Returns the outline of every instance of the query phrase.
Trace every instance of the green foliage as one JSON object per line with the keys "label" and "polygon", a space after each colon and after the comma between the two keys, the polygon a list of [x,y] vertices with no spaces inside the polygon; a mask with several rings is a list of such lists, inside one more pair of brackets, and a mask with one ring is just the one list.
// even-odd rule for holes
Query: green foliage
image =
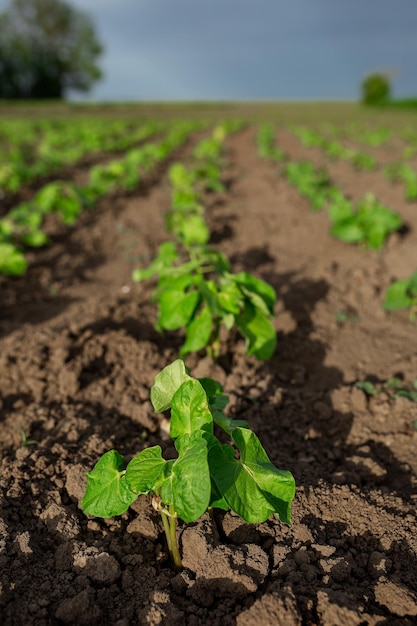
{"label": "green foliage", "polygon": [[308,147],[318,147],[326,152],[332,158],[342,159],[351,163],[356,169],[371,171],[376,168],[376,159],[370,154],[351,148],[347,148],[341,143],[335,139],[330,140],[322,136],[321,133],[311,129],[302,127],[295,127],[293,131],[300,139],[303,144]]}
{"label": "green foliage", "polygon": [[[65,224],[73,224],[83,209],[90,206],[105,194],[114,189],[129,189],[139,183],[142,172],[153,168],[183,142],[197,126],[189,123],[177,122],[174,127],[161,142],[146,144],[142,147],[128,151],[122,159],[113,160],[104,166],[98,166],[90,171],[90,178],[86,185],[79,187],[71,182],[56,181],[48,184],[41,188],[32,201],[20,204],[9,211],[6,217],[0,220],[0,242],[3,242],[3,261],[0,265],[0,273],[18,275],[25,272],[27,265],[22,255],[16,247],[16,244],[32,247],[41,247],[49,243],[49,238],[43,229],[45,216],[53,212],[58,213]],[[156,126],[152,123],[142,133],[142,137],[153,132]]]}
{"label": "green foliage", "polygon": [[96,62],[103,49],[97,37],[91,20],[84,12],[77,10],[63,0],[12,0],[9,9],[0,15],[0,98],[62,98],[67,89],[88,91],[94,82],[102,76]]}
{"label": "green foliage", "polygon": [[149,278],[156,273],[158,282],[152,298],[158,305],[158,315],[157,328],[161,330],[176,330],[185,327],[185,341],[179,353],[183,356],[206,348],[213,357],[218,358],[220,351],[220,329],[222,324],[229,331],[235,326],[246,341],[248,354],[254,354],[259,360],[265,360],[271,356],[276,346],[276,332],[271,322],[276,296],[274,290],[269,284],[244,272],[233,274],[230,270],[230,263],[224,255],[204,245],[192,251],[192,257],[180,262],[180,256],[174,244],[165,243],[159,249],[158,255],[149,268],[142,270],[136,270],[133,274],[133,279],[139,281]]}
{"label": "green foliage", "polygon": [[0,187],[7,191],[17,191],[24,184],[41,176],[49,175],[63,167],[73,164],[87,153],[102,152],[127,149],[136,142],[143,141],[162,129],[164,125],[152,121],[138,127],[125,120],[82,119],[76,121],[47,120],[40,122],[21,120],[8,123],[7,129],[0,123],[0,133],[4,140],[0,154]]}
{"label": "green foliage", "polygon": [[[182,361],[178,359],[159,373],[151,390],[151,400],[156,411],[171,409],[170,433],[178,455],[175,459],[164,460],[160,446],[144,449],[125,466],[123,457],[113,449],[101,457],[88,477],[87,487],[81,505],[85,513],[105,518],[123,514],[139,495],[153,493],[153,505],[161,512],[170,551],[176,565],[181,565],[175,534],[175,521],[177,517],[186,522],[194,522],[209,508],[231,509],[249,523],[260,523],[275,513],[282,522],[289,524],[291,520],[291,505],[295,492],[294,479],[290,472],[277,469],[271,462],[256,435],[241,423],[235,423],[224,414],[223,409],[227,401],[220,384],[210,379],[194,379],[188,374]],[[214,423],[222,427],[231,438],[231,443],[222,444],[213,433]]]}
{"label": "green foliage", "polygon": [[380,105],[389,101],[391,94],[391,88],[389,78],[385,74],[379,73],[374,73],[367,76],[362,83],[361,88],[361,99],[363,104],[370,105]]}
{"label": "green foliage", "polygon": [[27,263],[22,252],[11,243],[2,242],[0,245],[0,274],[11,276],[19,276],[25,273],[27,267]]}
{"label": "green foliage", "polygon": [[284,152],[276,146],[276,128],[271,124],[265,123],[260,125],[257,134],[256,139],[258,154],[263,158],[273,159],[275,161],[281,161],[284,157]]}
{"label": "green foliage", "polygon": [[384,169],[384,173],[387,178],[392,181],[402,181],[405,187],[405,197],[407,201],[417,200],[417,172],[414,167],[407,163],[395,162],[389,165]]}
{"label": "green foliage", "polygon": [[388,311],[392,311],[406,309],[410,309],[410,320],[414,321],[417,314],[417,271],[408,279],[398,280],[391,284],[386,293],[383,308]]}
{"label": "green foliage", "polygon": [[311,162],[307,161],[295,162],[295,161],[287,164],[285,168],[285,174],[290,184],[297,188],[300,193],[310,201],[312,210],[316,211],[322,209],[327,200],[329,191],[331,186],[328,174],[324,168],[316,168]]}
{"label": "green foliage", "polygon": [[84,200],[81,192],[74,184],[60,181],[56,181],[48,184],[41,189],[36,196],[34,202],[42,214],[54,212],[59,213],[64,223],[69,224],[73,224],[83,209],[84,205]]}
{"label": "green foliage", "polygon": [[356,207],[346,201],[341,194],[335,194],[329,209],[329,214],[332,224],[330,231],[332,235],[348,243],[360,243],[371,249],[380,249],[384,244],[389,234],[401,228],[403,222],[399,215],[379,203],[372,194],[367,194]]}
{"label": "green foliage", "polygon": [[361,381],[356,383],[356,387],[364,391],[367,396],[374,396],[381,392],[385,393],[392,397],[402,397],[407,399],[412,402],[417,402],[417,380],[414,381],[412,385],[403,383],[403,380],[397,377],[394,377],[382,383],[375,384],[370,381]]}
{"label": "green foliage", "polygon": [[372,382],[368,381],[360,381],[356,383],[356,387],[364,391],[367,396],[373,396],[377,394],[378,392],[375,386]]}
{"label": "green foliage", "polygon": [[158,318],[156,327],[159,331],[185,329],[185,341],[180,351],[181,356],[204,349],[215,359],[220,355],[220,334],[222,325],[228,332],[235,326],[246,341],[248,354],[253,354],[261,360],[269,358],[276,347],[276,334],[271,321],[276,297],[273,288],[263,281],[243,272],[235,275],[231,271],[229,261],[224,255],[208,246],[210,232],[202,214],[204,210],[200,200],[202,189],[206,188],[207,180],[201,176],[202,166],[217,165],[221,154],[221,146],[229,128],[236,129],[236,125],[218,126],[210,137],[199,143],[193,152],[197,163],[196,167],[188,168],[181,163],[174,163],[169,170],[169,179],[172,185],[172,197],[171,208],[165,217],[166,228],[176,238],[176,243],[165,243],[160,246],[157,256],[148,268],[134,270],[133,279],[138,282],[156,276],[158,280],[152,299],[158,304]]}

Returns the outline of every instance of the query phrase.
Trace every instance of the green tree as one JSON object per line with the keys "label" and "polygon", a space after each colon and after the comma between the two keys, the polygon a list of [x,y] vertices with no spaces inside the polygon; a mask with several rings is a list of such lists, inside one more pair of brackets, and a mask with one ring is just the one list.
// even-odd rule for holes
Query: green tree
{"label": "green tree", "polygon": [[389,101],[391,94],[391,89],[389,77],[382,73],[375,73],[367,76],[362,83],[362,103],[370,105],[379,105]]}
{"label": "green tree", "polygon": [[96,62],[102,51],[102,45],[98,39],[92,22],[88,15],[75,9],[64,0],[12,0],[10,7],[0,15],[0,98],[62,98],[68,90],[88,91],[96,80],[101,77],[101,71]]}

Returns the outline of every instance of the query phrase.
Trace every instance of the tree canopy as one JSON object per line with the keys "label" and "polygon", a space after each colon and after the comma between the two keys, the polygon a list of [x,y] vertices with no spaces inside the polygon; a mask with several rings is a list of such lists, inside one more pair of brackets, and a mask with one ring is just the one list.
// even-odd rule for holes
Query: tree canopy
{"label": "tree canopy", "polygon": [[390,99],[391,91],[391,87],[389,78],[386,74],[380,73],[375,73],[367,76],[363,81],[361,86],[362,94],[362,101],[364,104],[375,105],[380,105],[385,103]]}
{"label": "tree canopy", "polygon": [[96,34],[91,18],[83,12],[75,9],[63,0],[12,0],[9,9],[0,14],[0,98],[62,98],[68,90],[88,91],[96,80],[101,77],[101,71],[96,62],[102,51],[102,46]]}

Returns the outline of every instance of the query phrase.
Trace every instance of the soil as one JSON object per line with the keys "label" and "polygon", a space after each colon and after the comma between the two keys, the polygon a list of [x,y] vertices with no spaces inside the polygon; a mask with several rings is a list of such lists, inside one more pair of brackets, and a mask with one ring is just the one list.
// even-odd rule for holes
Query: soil
{"label": "soil", "polygon": [[[230,414],[247,420],[264,445],[274,465],[291,470],[298,484],[290,528],[274,519],[252,526],[230,513],[217,512],[190,525],[180,524],[178,530],[184,568],[177,573],[169,561],[159,518],[146,497],[139,498],[127,514],[109,521],[85,516],[79,506],[86,485],[86,475],[101,454],[113,447],[129,458],[147,446],[158,444],[170,452],[163,428],[164,416],[155,414],[148,398],[155,374],[177,357],[182,333],[158,334],[153,327],[156,311],[150,300],[152,285],[131,283],[132,268],[147,265],[166,236],[162,219],[171,195],[164,170],[134,194],[107,197],[69,229],[50,222],[54,245],[31,253],[28,275],[18,279],[1,279],[0,424],[1,484],[0,537],[0,607],[3,625],[109,624],[248,626],[415,625],[417,617],[417,539],[416,534],[417,464],[417,404],[390,392],[385,383],[395,375],[410,387],[417,376],[416,327],[409,323],[407,312],[387,313],[381,309],[385,290],[393,279],[408,277],[417,266],[416,207],[404,201],[402,186],[391,186],[380,173],[357,173],[346,163],[332,162],[316,150],[305,149],[285,129],[279,132],[280,143],[290,156],[324,162],[342,191],[355,198],[369,191],[403,216],[408,228],[391,237],[383,252],[368,251],[330,238],[326,213],[311,213],[307,202],[282,177],[278,166],[257,157],[253,126],[227,140],[226,193],[206,195],[205,206],[215,245],[230,257],[234,271],[246,270],[272,283],[278,294],[276,325],[279,345],[272,359],[262,363],[246,356],[242,339],[236,334],[229,339],[217,365],[201,355],[188,358],[191,374],[219,379],[230,396]],[[372,381],[380,392],[368,397],[355,383]],[[186,149],[176,158],[188,158]]]}

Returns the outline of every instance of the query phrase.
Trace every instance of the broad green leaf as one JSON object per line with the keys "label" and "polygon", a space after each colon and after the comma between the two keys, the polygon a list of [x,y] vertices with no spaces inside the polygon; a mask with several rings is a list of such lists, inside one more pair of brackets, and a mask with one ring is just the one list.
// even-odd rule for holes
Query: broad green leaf
{"label": "broad green leaf", "polygon": [[397,389],[401,387],[403,383],[402,379],[396,377],[395,377],[388,379],[385,385],[386,389],[392,390]]}
{"label": "broad green leaf", "polygon": [[172,267],[174,263],[178,258],[178,254],[174,242],[165,242],[159,246],[157,256],[148,268],[136,269],[132,272],[132,279],[137,282],[148,279],[156,274],[160,274],[165,268]]}
{"label": "broad green leaf", "polygon": [[383,306],[385,310],[400,310],[409,308],[413,302],[413,298],[409,295],[408,290],[410,281],[407,279],[405,280],[399,280],[391,284],[387,290]]}
{"label": "broad green leaf", "polygon": [[103,455],[96,464],[92,472],[87,474],[88,481],[85,494],[81,503],[81,507],[86,514],[90,514],[99,517],[109,518],[114,516],[123,514],[137,498],[137,494],[132,492],[129,488],[126,481],[125,472],[123,469],[124,463],[124,458],[115,450],[111,450]]}
{"label": "broad green leaf", "polygon": [[377,250],[381,248],[383,245],[389,232],[385,229],[380,227],[371,227],[366,234],[366,242],[369,248]]}
{"label": "broad green leaf", "polygon": [[210,237],[210,232],[206,223],[200,215],[185,215],[181,225],[181,238],[186,245],[203,245],[207,243]]}
{"label": "broad green leaf", "polygon": [[328,212],[329,218],[332,223],[336,223],[352,217],[353,215],[353,206],[351,202],[339,192],[338,194],[334,194],[332,198],[328,208]]}
{"label": "broad green leaf", "polygon": [[249,523],[259,523],[267,520],[270,515],[277,514],[282,522],[289,524],[291,520],[291,505],[295,492],[295,484],[294,479],[290,472],[278,469],[273,466],[256,436],[247,429],[238,428],[233,430],[232,437],[240,452],[240,459],[236,459],[234,449],[229,445],[212,446],[209,451],[209,463],[212,476],[219,492],[232,510]]}
{"label": "broad green leaf", "polygon": [[230,436],[233,430],[239,427],[244,428],[248,428],[248,424],[246,420],[238,420],[231,418],[227,417],[223,412],[219,410],[215,410],[213,413],[213,419],[216,425],[218,425],[223,430]]}
{"label": "broad green leaf", "polygon": [[222,285],[218,294],[218,302],[222,310],[228,313],[239,314],[243,303],[243,299],[241,291],[238,287],[234,282],[228,282],[228,284]]}
{"label": "broad green leaf", "polygon": [[201,294],[204,301],[212,314],[221,316],[225,313],[219,303],[218,294],[218,288],[216,282],[213,280],[205,280],[200,283],[199,288]]}
{"label": "broad green leaf", "polygon": [[191,286],[195,281],[195,277],[191,273],[183,274],[182,273],[178,275],[166,275],[162,276],[158,282],[158,287],[155,294],[152,298],[157,300],[163,292],[164,290],[173,291],[179,291],[183,292]]}
{"label": "broad green leaf", "polygon": [[188,325],[186,329],[186,339],[180,351],[180,356],[184,356],[192,352],[196,352],[204,348],[209,343],[212,330],[212,316],[208,308],[204,307],[200,314],[197,313]]}
{"label": "broad green leaf", "polygon": [[156,412],[162,412],[170,408],[173,397],[176,392],[183,383],[191,379],[186,370],[185,364],[181,359],[177,359],[157,374],[154,380],[154,384],[151,389],[150,395],[152,404]]}
{"label": "broad green leaf", "polygon": [[409,288],[408,290],[411,296],[417,296],[417,272],[415,272],[411,277],[409,280]]}
{"label": "broad green leaf", "polygon": [[182,291],[170,290],[166,289],[159,297],[159,312],[158,323],[160,327],[166,330],[175,330],[187,326],[198,305],[200,295],[198,291],[193,291],[186,293]]}
{"label": "broad green leaf", "polygon": [[365,392],[367,395],[372,396],[376,395],[378,392],[376,388],[372,382],[368,381],[358,381],[355,386]]}
{"label": "broad green leaf", "polygon": [[155,483],[156,483],[164,470],[166,462],[162,457],[161,446],[153,446],[153,447],[145,449],[132,459],[127,466],[126,471],[126,481],[130,489],[138,495],[148,493],[154,490]]}
{"label": "broad green leaf", "polygon": [[0,274],[4,274],[10,276],[19,276],[25,273],[28,265],[23,254],[12,244],[8,243],[0,243]]}
{"label": "broad green leaf", "polygon": [[41,230],[36,229],[26,233],[22,236],[22,240],[24,244],[30,247],[41,247],[47,244],[50,240],[47,234]]}
{"label": "broad green leaf", "polygon": [[211,412],[213,416],[213,421],[229,435],[230,435],[232,430],[237,427],[247,427],[248,425],[245,420],[237,420],[227,417],[223,411],[229,401],[229,397],[223,393],[223,388],[220,383],[209,378],[201,378],[199,381],[203,387],[207,396]]}
{"label": "broad green leaf", "polygon": [[176,512],[180,518],[186,522],[192,522],[202,516],[209,506],[211,493],[211,484],[209,468],[207,458],[207,444],[202,431],[196,431],[189,435],[183,435],[176,440],[175,444],[180,456],[169,467],[169,472],[161,486],[160,495],[163,502],[173,505]]}
{"label": "broad green leaf", "polygon": [[219,382],[214,380],[210,378],[205,377],[198,379],[203,388],[207,396],[210,408],[213,410],[223,410],[227,405],[229,401],[229,396],[223,393],[223,387]]}
{"label": "broad green leaf", "polygon": [[267,306],[270,313],[274,314],[274,307],[276,300],[276,295],[275,291],[271,285],[264,281],[244,272],[236,274],[234,278],[237,283],[246,287],[248,291],[252,292],[260,296]]}
{"label": "broad green leaf", "polygon": [[227,257],[222,253],[209,247],[201,249],[201,258],[205,263],[209,265],[213,265],[215,271],[218,275],[222,275],[230,271],[230,263]]}
{"label": "broad green leaf", "polygon": [[249,291],[242,285],[241,287],[243,295],[245,296],[246,300],[251,302],[255,309],[267,319],[271,317],[271,313],[267,305],[263,299],[257,294]]}
{"label": "broad green leaf", "polygon": [[255,308],[251,302],[246,301],[243,313],[236,317],[236,324],[240,332],[245,338],[247,342],[247,355],[254,354],[259,360],[267,360],[273,353],[276,346],[276,333],[272,324],[259,310]]}
{"label": "broad green leaf", "polygon": [[413,402],[417,402],[417,391],[411,390],[403,389],[398,391],[394,394],[395,396],[404,397],[409,400]]}
{"label": "broad green leaf", "polygon": [[362,227],[357,224],[356,216],[352,216],[342,220],[332,225],[330,231],[331,235],[348,243],[357,243],[364,240],[364,233]]}
{"label": "broad green leaf", "polygon": [[206,394],[203,387],[197,379],[192,379],[183,382],[173,396],[171,406],[171,417],[170,434],[173,439],[186,434],[190,435],[193,432],[197,430],[204,430],[211,433],[213,420]]}

